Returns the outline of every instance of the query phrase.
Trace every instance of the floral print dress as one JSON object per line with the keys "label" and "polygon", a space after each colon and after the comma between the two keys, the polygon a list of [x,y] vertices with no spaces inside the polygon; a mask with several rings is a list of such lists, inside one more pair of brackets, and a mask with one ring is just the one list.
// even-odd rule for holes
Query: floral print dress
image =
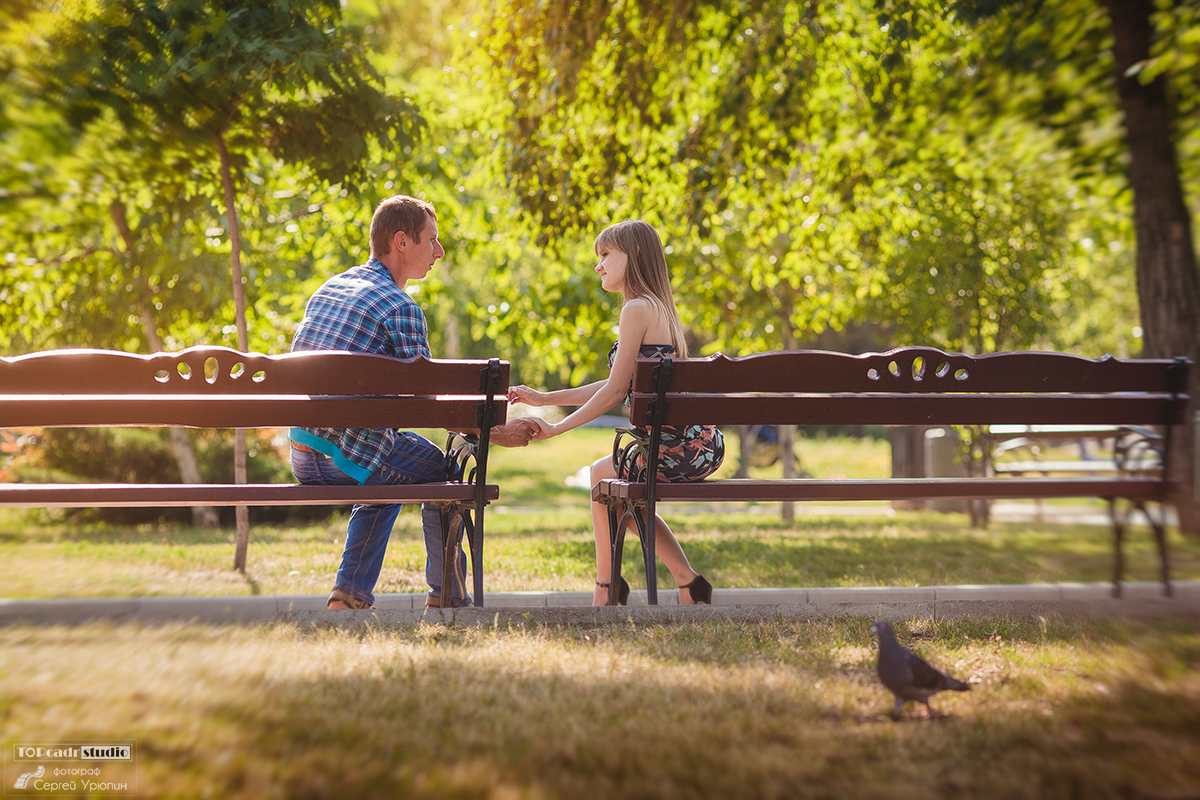
{"label": "floral print dress", "polygon": [[[702,480],[712,475],[722,464],[725,452],[723,435],[717,426],[704,425],[681,426],[662,426],[659,453],[658,479],[669,482],[685,482]],[[674,355],[674,344],[642,344],[638,356],[645,358],[657,358]],[[611,371],[618,345],[614,343],[608,355],[608,364]],[[631,382],[630,391],[626,395],[624,402],[626,406],[630,405]]]}

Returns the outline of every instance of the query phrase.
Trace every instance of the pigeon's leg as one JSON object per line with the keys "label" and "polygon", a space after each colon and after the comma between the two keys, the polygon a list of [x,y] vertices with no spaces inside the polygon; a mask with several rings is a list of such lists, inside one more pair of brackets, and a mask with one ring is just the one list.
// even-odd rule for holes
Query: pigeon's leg
{"label": "pigeon's leg", "polygon": [[933,717],[934,713],[931,706],[928,701],[928,700],[924,701],[925,708],[921,715],[923,719],[929,719]]}
{"label": "pigeon's leg", "polygon": [[902,714],[903,708],[906,702],[904,699],[897,695],[895,698],[895,703],[892,716],[895,718],[899,718]]}

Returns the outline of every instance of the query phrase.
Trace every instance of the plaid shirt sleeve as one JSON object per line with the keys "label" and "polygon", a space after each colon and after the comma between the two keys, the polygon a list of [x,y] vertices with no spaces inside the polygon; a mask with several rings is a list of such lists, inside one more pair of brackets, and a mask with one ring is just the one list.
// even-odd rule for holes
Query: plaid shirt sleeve
{"label": "plaid shirt sleeve", "polygon": [[401,358],[411,358],[419,356],[431,358],[428,342],[428,331],[426,319],[420,307],[410,298],[407,303],[397,306],[389,317],[382,322],[391,355]]}

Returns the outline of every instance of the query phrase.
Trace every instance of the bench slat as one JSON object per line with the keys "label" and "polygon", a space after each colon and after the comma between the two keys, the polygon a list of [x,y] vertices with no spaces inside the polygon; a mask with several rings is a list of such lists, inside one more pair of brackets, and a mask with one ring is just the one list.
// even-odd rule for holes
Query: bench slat
{"label": "bench slat", "polygon": [[[1172,403],[1170,396],[1157,394],[1133,395],[1037,395],[925,395],[892,393],[817,395],[681,394],[667,393],[668,411],[666,425],[710,424],[715,425],[761,424],[832,425],[911,425],[1075,423],[1080,424],[1179,424],[1184,402]],[[655,396],[641,393],[632,396],[630,418],[634,425],[649,425],[649,406]]]}
{"label": "bench slat", "polygon": [[[279,394],[384,395],[407,394],[480,394],[480,373],[490,362],[483,360],[398,359],[380,355],[334,351],[312,351],[272,355],[242,353],[228,348],[203,346],[178,352],[147,355],[100,350],[57,350],[0,359],[0,394]],[[508,387],[510,364],[500,361],[502,386]],[[206,381],[206,364],[211,358],[217,367]],[[191,375],[187,380],[180,373],[181,363]]]}
{"label": "bench slat", "polygon": [[[199,505],[226,506],[274,506],[456,501],[474,503],[476,485],[463,483],[431,483],[400,486],[349,486],[254,484],[0,484],[0,507],[28,508],[33,507],[85,508],[92,507],[185,507]],[[490,502],[499,498],[499,487],[488,483],[485,487],[485,498]]]}
{"label": "bench slat", "polygon": [[[1171,391],[1167,369],[1173,361],[1143,359],[1127,361],[1107,356],[1097,360],[1053,352],[1006,352],[976,356],[946,352],[928,347],[903,347],[886,352],[855,355],[818,350],[773,352],[734,358],[719,354],[703,359],[673,359],[672,390],[678,392],[709,391],[715,386],[737,387],[738,392],[909,392],[928,393],[951,392],[1062,392]],[[636,392],[651,392],[650,369],[637,369],[633,386]],[[917,358],[923,359],[924,369],[913,369]],[[943,363],[947,365],[944,376],[935,374]],[[967,373],[963,379],[955,378],[961,369]]]}
{"label": "bench slat", "polygon": [[[0,427],[161,426],[179,426],[203,428],[230,428],[233,420],[240,428],[295,427],[375,428],[422,427],[462,429],[475,427],[480,397],[391,396],[248,396],[244,395],[168,396],[27,395],[23,396],[0,396]],[[499,424],[506,419],[507,402],[503,397],[496,397]]]}
{"label": "bench slat", "polygon": [[[659,501],[717,502],[722,501],[869,501],[923,499],[1006,499],[1080,497],[1159,499],[1168,489],[1160,479],[1135,477],[1118,479],[1082,478],[928,479],[834,480],[808,479],[782,480],[722,480],[675,483],[657,482],[655,498]],[[606,497],[628,500],[645,500],[646,484],[607,479],[599,482],[593,493],[594,501]]]}

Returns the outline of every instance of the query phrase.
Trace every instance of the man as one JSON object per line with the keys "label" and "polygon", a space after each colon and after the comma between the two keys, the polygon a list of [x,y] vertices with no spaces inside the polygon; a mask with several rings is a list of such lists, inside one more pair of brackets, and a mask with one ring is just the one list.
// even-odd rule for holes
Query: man
{"label": "man", "polygon": [[[311,297],[293,341],[292,350],[344,350],[380,354],[399,358],[430,357],[424,313],[404,289],[408,280],[422,280],[445,251],[439,243],[436,214],[431,204],[400,194],[380,202],[373,216],[370,231],[371,256],[368,262],[327,280]],[[396,484],[447,481],[448,467],[440,447],[412,432],[384,429],[292,428],[290,432],[292,469],[299,482],[337,484]],[[352,508],[341,566],[326,605],[334,609],[370,609],[389,537],[401,505],[359,504]],[[439,508],[426,503],[422,512],[427,557],[426,578],[430,588],[426,608],[440,607],[443,556]],[[526,421],[516,420],[492,429],[489,441],[504,446],[525,446],[537,429]],[[466,555],[461,546],[462,530],[460,525],[452,600],[453,606],[467,606],[471,600],[465,589]]]}

